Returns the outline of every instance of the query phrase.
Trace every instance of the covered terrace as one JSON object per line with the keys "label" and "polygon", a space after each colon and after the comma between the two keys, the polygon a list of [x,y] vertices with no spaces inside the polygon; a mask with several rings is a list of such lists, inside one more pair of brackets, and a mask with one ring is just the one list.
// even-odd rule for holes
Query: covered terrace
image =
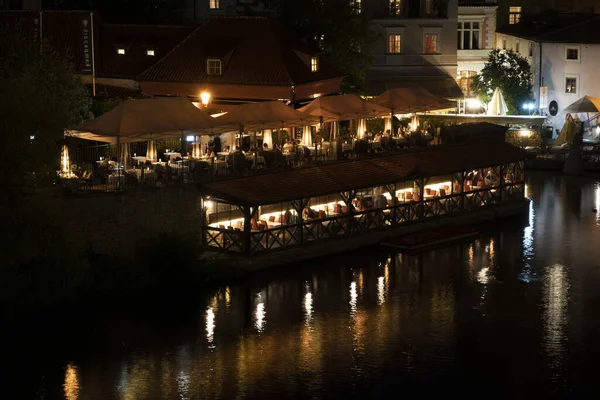
{"label": "covered terrace", "polygon": [[498,144],[492,154],[483,142],[465,145],[432,147],[387,157],[345,162],[283,172],[208,183],[201,186],[203,214],[202,235],[204,244],[213,249],[242,254],[251,255],[366,233],[421,221],[522,200],[524,196],[524,151],[505,143]]}

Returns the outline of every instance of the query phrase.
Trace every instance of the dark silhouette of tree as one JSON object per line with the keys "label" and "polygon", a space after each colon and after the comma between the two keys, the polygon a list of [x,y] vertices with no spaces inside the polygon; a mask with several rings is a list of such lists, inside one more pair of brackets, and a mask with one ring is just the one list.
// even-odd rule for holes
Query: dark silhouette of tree
{"label": "dark silhouette of tree", "polygon": [[47,44],[41,46],[41,55],[39,43],[29,44],[23,41],[4,38],[0,44],[3,56],[0,60],[0,119],[3,123],[0,127],[3,143],[0,147],[0,186],[4,195],[11,199],[16,199],[22,194],[46,182],[51,182],[60,158],[57,143],[64,137],[64,129],[84,121],[92,116],[90,111],[91,99],[80,77],[76,75],[64,59],[53,52]]}
{"label": "dark silhouette of tree", "polygon": [[366,88],[366,71],[371,65],[373,60],[370,54],[370,48],[378,38],[377,34],[373,31],[371,21],[364,14],[359,12],[354,3],[347,0],[273,0],[271,4],[280,22],[286,27],[299,39],[304,41],[309,45],[323,50],[327,59],[347,74],[342,86],[344,92],[363,92]]}

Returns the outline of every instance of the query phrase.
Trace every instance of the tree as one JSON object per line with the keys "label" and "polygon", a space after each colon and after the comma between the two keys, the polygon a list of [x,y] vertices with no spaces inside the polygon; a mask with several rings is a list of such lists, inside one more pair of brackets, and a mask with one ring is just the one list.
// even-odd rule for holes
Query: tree
{"label": "tree", "polygon": [[70,65],[45,44],[34,43],[30,44],[6,36],[1,43],[0,72],[0,128],[3,144],[0,148],[0,187],[5,198],[16,202],[20,196],[38,186],[52,181],[60,159],[60,147],[56,144],[63,139],[64,129],[77,124],[91,117],[90,109],[91,99],[81,79],[73,73]]}
{"label": "tree", "polygon": [[346,74],[342,87],[344,92],[363,92],[366,88],[366,72],[373,62],[369,49],[379,37],[372,27],[371,21],[363,14],[359,12],[353,2],[346,0],[278,0],[274,2],[276,14],[282,25],[288,28],[295,37],[305,42],[310,46],[323,50],[327,59]]}
{"label": "tree", "polygon": [[532,79],[531,67],[526,59],[515,52],[511,50],[504,50],[496,49],[490,52],[489,58],[480,74],[475,77],[470,87],[478,97],[484,102],[488,103],[496,87],[501,89],[508,108],[509,114],[518,114],[522,104],[531,99]]}

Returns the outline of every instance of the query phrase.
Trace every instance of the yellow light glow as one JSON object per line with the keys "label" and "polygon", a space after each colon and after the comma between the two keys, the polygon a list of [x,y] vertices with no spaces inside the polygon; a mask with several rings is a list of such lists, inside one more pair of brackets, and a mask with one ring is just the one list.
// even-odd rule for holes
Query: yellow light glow
{"label": "yellow light glow", "polygon": [[306,323],[308,324],[312,320],[313,308],[312,304],[313,304],[312,294],[309,292],[305,294],[304,301],[304,306],[306,317]]}
{"label": "yellow light glow", "polygon": [[61,178],[75,178],[76,176],[71,170],[69,153],[68,151],[68,147],[65,145],[62,146],[61,157],[61,168],[59,172],[58,173]]}
{"label": "yellow light glow", "polygon": [[206,313],[206,324],[207,342],[212,343],[214,339],[215,319],[215,315],[212,307],[208,307]]}
{"label": "yellow light glow", "polygon": [[528,137],[532,135],[530,134],[534,133],[530,130],[522,130],[521,129],[520,134],[522,137]]}
{"label": "yellow light glow", "polygon": [[204,202],[206,210],[211,210],[213,206],[213,202],[211,200],[207,200]]}
{"label": "yellow light glow", "polygon": [[76,366],[70,363],[67,366],[65,373],[65,378],[63,386],[66,400],[78,400],[79,391],[78,372]]}
{"label": "yellow light glow", "polygon": [[350,311],[351,315],[355,315],[357,310],[357,300],[358,296],[357,291],[357,286],[356,282],[351,282],[350,287],[350,301],[349,303],[351,308]]}
{"label": "yellow light glow", "polygon": [[385,278],[382,276],[378,278],[377,290],[378,304],[381,305],[385,302]]}
{"label": "yellow light glow", "polygon": [[476,98],[472,98],[467,100],[467,107],[473,109],[481,108],[482,106],[482,104],[480,100]]}
{"label": "yellow light glow", "polygon": [[212,95],[208,92],[202,92],[200,95],[201,101],[203,105],[204,106],[206,107],[209,103],[211,96]]}
{"label": "yellow light glow", "polygon": [[255,313],[255,326],[259,333],[263,331],[266,321],[266,317],[265,304],[261,302],[261,303],[257,304],[256,310]]}

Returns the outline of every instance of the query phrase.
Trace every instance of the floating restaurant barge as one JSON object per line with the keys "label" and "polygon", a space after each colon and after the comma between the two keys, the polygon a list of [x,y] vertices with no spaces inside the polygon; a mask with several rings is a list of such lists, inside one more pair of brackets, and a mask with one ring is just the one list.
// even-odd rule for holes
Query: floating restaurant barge
{"label": "floating restaurant barge", "polygon": [[264,256],[246,258],[272,264],[312,257],[377,243],[386,237],[447,224],[477,222],[525,212],[529,205],[525,197],[524,166],[526,152],[505,143],[496,143],[491,147],[483,142],[454,146],[435,146],[399,155],[345,162],[208,183],[201,186],[203,215],[202,236],[204,245],[211,249],[247,256]]}

